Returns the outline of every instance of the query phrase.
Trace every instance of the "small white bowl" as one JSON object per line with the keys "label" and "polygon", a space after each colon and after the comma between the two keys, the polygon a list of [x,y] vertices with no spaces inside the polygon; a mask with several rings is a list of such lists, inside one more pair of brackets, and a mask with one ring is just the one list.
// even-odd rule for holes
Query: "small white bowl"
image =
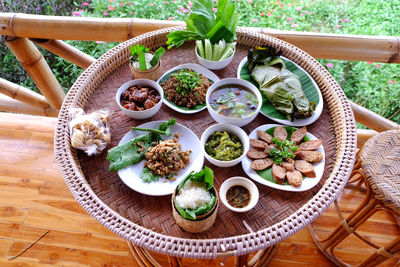
{"label": "small white bowl", "polygon": [[[246,212],[250,210],[257,204],[259,197],[259,192],[257,187],[253,182],[246,178],[237,176],[238,177],[233,177],[228,179],[224,181],[220,187],[219,192],[219,196],[221,200],[222,203],[229,209],[235,212]],[[230,205],[227,200],[226,197],[228,189],[235,185],[239,185],[245,187],[249,190],[250,194],[250,199],[249,204],[242,208],[236,208]]]}
{"label": "small white bowl", "polygon": [[[262,97],[260,91],[254,85],[247,81],[241,79],[235,78],[227,78],[218,81],[213,84],[208,90],[206,96],[206,105],[209,112],[212,118],[219,123],[226,123],[236,125],[240,127],[248,124],[256,118],[261,109],[262,103]],[[217,89],[225,85],[236,85],[247,88],[250,91],[257,97],[258,103],[257,107],[253,114],[243,118],[232,118],[219,114],[211,107],[210,102],[210,97],[213,92]]]}
{"label": "small white bowl", "polygon": [[234,51],[230,57],[224,60],[220,61],[213,61],[207,60],[201,57],[200,56],[197,51],[197,47],[195,47],[195,52],[198,60],[200,64],[209,69],[213,70],[217,70],[225,68],[226,66],[230,64],[233,59],[236,49],[235,47]]}
{"label": "small white bowl", "polygon": [[[206,159],[211,163],[216,166],[223,167],[230,167],[235,165],[241,161],[244,155],[248,152],[249,148],[249,139],[246,133],[239,127],[234,125],[228,124],[215,124],[206,129],[203,133],[200,140],[202,147],[203,153]],[[226,131],[238,137],[242,144],[243,148],[243,152],[241,156],[233,160],[229,161],[224,161],[218,160],[212,157],[207,153],[205,149],[205,145],[210,135],[218,131]]]}
{"label": "small white bowl", "polygon": [[[153,116],[158,112],[162,105],[164,94],[164,92],[162,88],[159,84],[154,81],[147,79],[136,79],[127,82],[121,86],[118,90],[116,94],[116,100],[117,104],[124,113],[129,117],[135,119],[144,119],[149,118]],[[121,94],[126,91],[129,87],[133,86],[137,86],[135,85],[147,86],[151,87],[157,90],[160,95],[160,101],[153,107],[149,109],[141,111],[135,111],[129,110],[123,107],[120,102]]]}

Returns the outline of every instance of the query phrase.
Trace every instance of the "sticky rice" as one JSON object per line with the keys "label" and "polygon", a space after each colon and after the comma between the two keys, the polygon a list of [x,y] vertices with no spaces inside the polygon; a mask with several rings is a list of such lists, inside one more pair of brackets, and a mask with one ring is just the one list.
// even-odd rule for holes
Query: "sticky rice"
{"label": "sticky rice", "polygon": [[186,208],[195,209],[210,202],[212,197],[210,193],[207,191],[205,186],[195,182],[193,182],[189,180],[185,184],[179,191],[178,195],[176,196],[176,200],[180,207],[186,209]]}

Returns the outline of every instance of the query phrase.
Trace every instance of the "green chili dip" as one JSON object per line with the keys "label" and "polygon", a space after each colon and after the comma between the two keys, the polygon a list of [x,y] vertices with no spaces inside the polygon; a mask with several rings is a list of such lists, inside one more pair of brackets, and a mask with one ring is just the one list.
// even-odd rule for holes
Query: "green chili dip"
{"label": "green chili dip", "polygon": [[207,141],[205,145],[205,149],[208,154],[212,157],[218,160],[225,161],[230,161],[235,159],[241,156],[243,152],[243,146],[238,137],[232,134],[225,131],[217,131],[210,136]]}

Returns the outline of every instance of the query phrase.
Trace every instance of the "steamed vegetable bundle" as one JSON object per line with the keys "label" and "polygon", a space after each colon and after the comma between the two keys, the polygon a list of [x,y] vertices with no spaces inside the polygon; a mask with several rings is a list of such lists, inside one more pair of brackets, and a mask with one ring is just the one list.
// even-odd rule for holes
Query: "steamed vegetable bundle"
{"label": "steamed vegetable bundle", "polygon": [[311,117],[316,105],[316,102],[310,102],[305,95],[298,77],[287,69],[283,61],[273,47],[257,47],[254,49],[250,49],[248,55],[248,62],[249,70],[253,79],[258,83],[260,89],[275,108],[286,116],[289,120],[306,118]]}

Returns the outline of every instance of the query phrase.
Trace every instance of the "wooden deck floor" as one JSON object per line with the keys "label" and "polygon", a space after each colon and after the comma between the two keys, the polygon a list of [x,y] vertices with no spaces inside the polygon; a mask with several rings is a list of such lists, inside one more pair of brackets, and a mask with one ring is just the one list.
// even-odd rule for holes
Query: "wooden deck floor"
{"label": "wooden deck floor", "polygon": [[[56,119],[0,113],[0,266],[138,266],[129,252],[126,242],[105,228],[88,215],[74,199],[65,184],[53,157],[53,135]],[[269,266],[301,266],[305,265],[328,266],[332,265],[316,247],[306,228],[279,244],[277,251]],[[387,242],[400,233],[393,218],[384,212],[377,214],[359,230],[362,234],[379,243]],[[338,248],[338,254],[350,262],[355,263],[366,257],[371,250],[354,238]],[[362,199],[362,195],[356,191],[346,189],[341,196],[341,208],[346,214],[354,209]],[[323,235],[338,222],[331,206],[317,222],[316,226]],[[231,266],[233,262],[232,257],[224,260],[204,261],[184,260],[186,266]],[[34,241],[47,231],[49,233],[19,257],[13,260],[8,260]],[[397,258],[386,262],[381,266],[391,266],[398,265]],[[164,267],[167,263],[166,258],[154,254]]]}

